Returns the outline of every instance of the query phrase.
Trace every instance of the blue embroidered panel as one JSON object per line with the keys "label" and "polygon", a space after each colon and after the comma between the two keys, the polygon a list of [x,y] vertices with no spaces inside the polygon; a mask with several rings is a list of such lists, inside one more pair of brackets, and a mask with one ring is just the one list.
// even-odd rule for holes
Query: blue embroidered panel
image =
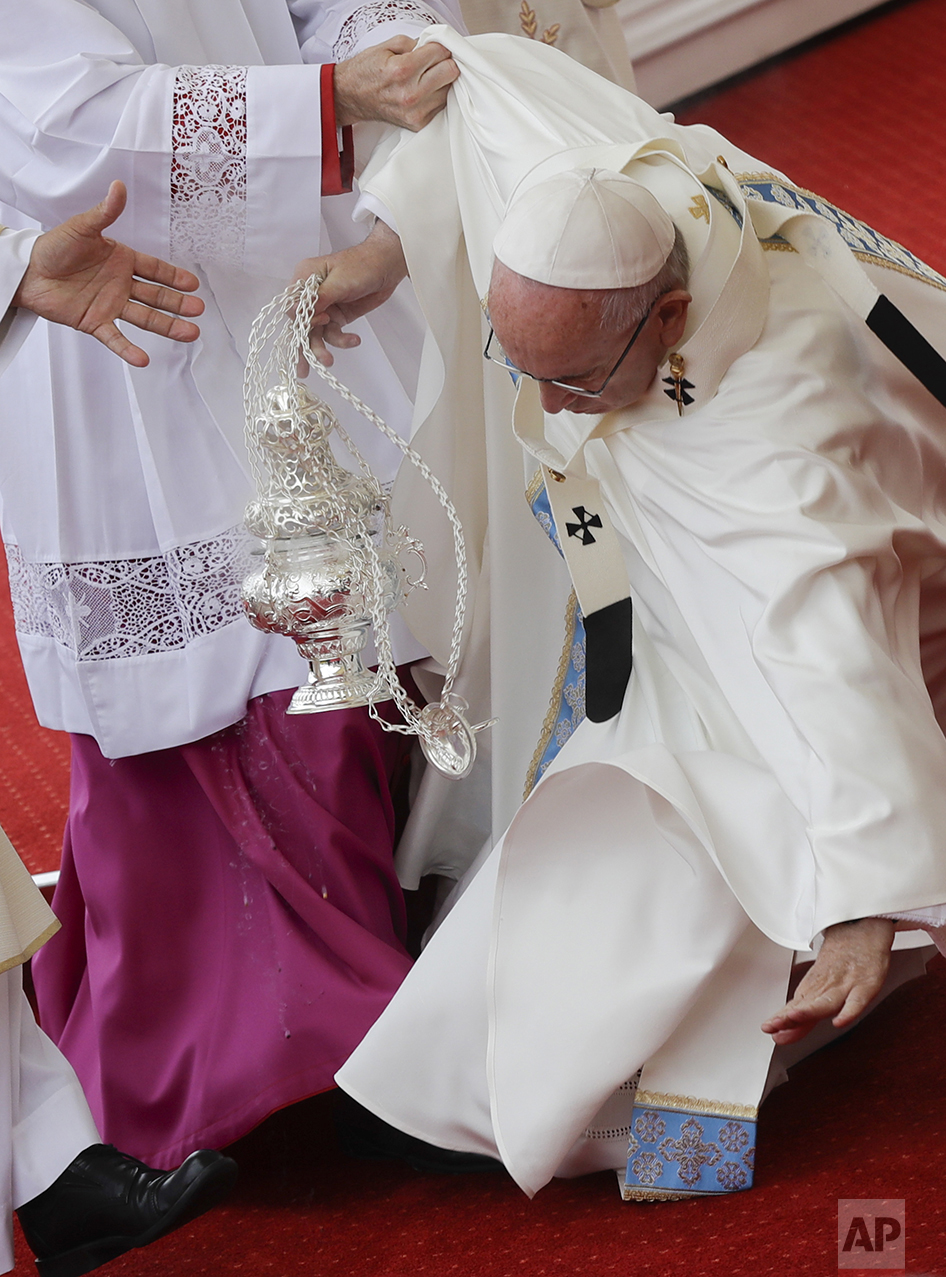
{"label": "blue embroidered panel", "polygon": [[[585,717],[585,631],[580,609],[576,603],[571,616],[565,641],[570,645],[567,663],[561,684],[556,717],[534,773],[534,784],[542,777],[564,744]],[[544,483],[532,501],[532,512],[561,555],[561,546]]]}
{"label": "blue embroidered panel", "polygon": [[635,1105],[632,1115],[625,1188],[645,1194],[717,1194],[748,1189],[752,1185],[755,1149],[755,1121],[672,1108]]}
{"label": "blue embroidered panel", "polygon": [[[760,177],[739,181],[740,187],[746,197],[779,204],[785,207],[816,213],[835,224],[847,244],[853,251],[877,259],[879,263],[906,271],[942,288],[946,288],[946,279],[905,248],[819,196],[801,191],[772,177]],[[779,235],[769,242],[785,242]],[[714,189],[708,188],[719,199],[721,194]]]}
{"label": "blue embroidered panel", "polygon": [[724,207],[728,210],[741,230],[743,225],[743,217],[741,212],[732,201],[725,191],[715,187],[705,185],[705,189]]}

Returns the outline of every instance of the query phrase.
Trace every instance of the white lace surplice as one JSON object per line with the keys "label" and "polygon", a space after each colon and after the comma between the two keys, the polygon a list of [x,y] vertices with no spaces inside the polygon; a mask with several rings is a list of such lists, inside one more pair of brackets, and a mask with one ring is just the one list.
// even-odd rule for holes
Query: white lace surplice
{"label": "white lace surplice", "polygon": [[[205,304],[200,340],[188,348],[135,332],[152,359],[149,368],[133,371],[86,336],[37,323],[4,380],[4,411],[0,425],[2,524],[10,565],[18,634],[37,713],[46,726],[95,735],[107,756],[120,756],[197,739],[241,717],[247,697],[298,683],[304,670],[292,643],[252,631],[241,614],[239,590],[251,545],[241,526],[250,485],[243,445],[242,376],[248,330],[259,308],[286,285],[296,261],[362,238],[350,219],[353,196],[321,200],[319,65],[394,34],[415,32],[451,13],[439,1],[385,0],[385,4],[316,4],[308,0],[104,0],[95,8],[75,0],[38,0],[0,33],[0,131],[8,161],[0,178],[0,221],[12,226],[51,225],[98,201],[114,177],[129,186],[129,208],[114,229],[115,236],[199,272]],[[421,334],[412,296],[402,290],[382,318],[360,324],[363,345],[337,361],[340,376],[398,430],[408,431]],[[336,406],[383,480],[393,478],[400,455],[346,407]],[[421,654],[421,649],[402,634],[399,659]]]}

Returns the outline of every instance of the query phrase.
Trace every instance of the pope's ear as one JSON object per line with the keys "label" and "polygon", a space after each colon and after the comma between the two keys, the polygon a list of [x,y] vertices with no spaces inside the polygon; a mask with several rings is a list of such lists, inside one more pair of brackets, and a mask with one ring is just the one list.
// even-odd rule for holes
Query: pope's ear
{"label": "pope's ear", "polygon": [[654,308],[660,340],[664,347],[669,349],[679,344],[683,336],[686,324],[689,306],[692,300],[691,294],[681,289],[674,289],[659,298]]}

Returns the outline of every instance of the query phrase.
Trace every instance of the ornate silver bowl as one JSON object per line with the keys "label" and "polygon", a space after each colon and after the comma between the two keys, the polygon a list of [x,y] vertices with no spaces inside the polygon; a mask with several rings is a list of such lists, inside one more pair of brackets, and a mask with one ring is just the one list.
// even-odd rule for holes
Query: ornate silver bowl
{"label": "ornate silver bowl", "polygon": [[261,564],[244,580],[242,598],[249,621],[259,629],[292,637],[309,666],[308,680],[294,693],[288,713],[309,713],[388,700],[392,693],[383,677],[363,667],[362,654],[372,622],[371,591],[379,591],[384,612],[392,612],[418,580],[410,580],[399,556],[407,550],[424,560],[418,543],[390,528],[387,497],[374,477],[345,470],[336,460],[328,440],[338,425],[333,413],[301,384],[272,391],[254,429],[260,495],[246,509],[247,528],[265,541]]}

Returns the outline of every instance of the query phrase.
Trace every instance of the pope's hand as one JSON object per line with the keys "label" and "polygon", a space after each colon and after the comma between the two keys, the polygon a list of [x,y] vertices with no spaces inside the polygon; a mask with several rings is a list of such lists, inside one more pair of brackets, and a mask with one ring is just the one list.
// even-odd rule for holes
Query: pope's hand
{"label": "pope's hand", "polygon": [[770,1034],[777,1045],[796,1042],[805,1036],[821,1020],[830,1017],[836,1028],[847,1027],[863,1012],[882,987],[886,977],[895,928],[894,921],[880,918],[866,918],[853,922],[836,924],[825,929],[823,946],[789,1002],[782,1010],[762,1025],[763,1031]]}
{"label": "pope's hand", "polygon": [[418,131],[444,108],[449,87],[459,74],[459,69],[446,48],[436,43],[428,43],[415,50],[416,41],[401,34],[336,65],[334,75],[336,122],[341,126],[367,120],[376,120]]}
{"label": "pope's hand", "polygon": [[114,323],[118,318],[140,328],[177,341],[190,342],[199,337],[199,327],[178,316],[197,316],[205,309],[201,299],[183,295],[200,287],[197,277],[154,256],[139,253],[125,245],[104,237],[101,232],[118,218],[126,203],[125,186],[116,180],[100,204],[39,236],[34,244],[29,265],[11,305],[28,309],[51,321],[91,334],[129,364],[142,368],[150,362],[146,353],[127,339]]}
{"label": "pope's hand", "polygon": [[359,345],[361,340],[356,334],[343,332],[344,325],[375,309],[388,299],[408,272],[399,237],[380,219],[362,244],[326,257],[305,259],[296,269],[293,282],[315,275],[322,277],[316,309],[317,324],[310,332],[311,350],[325,367],[332,366],[333,358],[325,342],[343,350]]}

